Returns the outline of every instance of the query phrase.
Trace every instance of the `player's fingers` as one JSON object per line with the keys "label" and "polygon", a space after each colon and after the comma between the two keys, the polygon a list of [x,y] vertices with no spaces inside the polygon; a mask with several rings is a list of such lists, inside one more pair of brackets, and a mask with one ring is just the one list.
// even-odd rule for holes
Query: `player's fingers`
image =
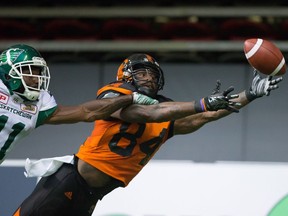
{"label": "player's fingers", "polygon": [[219,80],[216,81],[216,86],[212,93],[213,94],[211,95],[216,94],[220,92],[221,85],[221,81]]}
{"label": "player's fingers", "polygon": [[217,80],[216,83],[216,89],[220,90],[221,85],[221,81],[219,80]]}
{"label": "player's fingers", "polygon": [[269,81],[269,85],[271,86],[277,84],[283,80],[283,78],[281,77],[279,77],[273,80],[269,78],[271,77],[272,79],[272,76],[269,76],[268,81]]}
{"label": "player's fingers", "polygon": [[229,104],[230,105],[236,107],[238,107],[242,105],[240,102],[234,102],[230,101]]}
{"label": "player's fingers", "polygon": [[231,86],[223,92],[223,95],[226,96],[235,89],[233,88],[235,87]]}
{"label": "player's fingers", "polygon": [[258,71],[255,69],[254,68],[253,75],[254,77],[258,75]]}
{"label": "player's fingers", "polygon": [[271,80],[271,84],[276,84],[282,81],[283,79],[284,78],[280,77],[278,78],[277,78],[273,80]]}
{"label": "player's fingers", "polygon": [[238,98],[240,96],[237,94],[232,94],[234,95],[230,95],[226,97],[228,100]]}
{"label": "player's fingers", "polygon": [[279,86],[277,85],[271,85],[273,86],[269,86],[267,90],[269,91],[279,88]]}

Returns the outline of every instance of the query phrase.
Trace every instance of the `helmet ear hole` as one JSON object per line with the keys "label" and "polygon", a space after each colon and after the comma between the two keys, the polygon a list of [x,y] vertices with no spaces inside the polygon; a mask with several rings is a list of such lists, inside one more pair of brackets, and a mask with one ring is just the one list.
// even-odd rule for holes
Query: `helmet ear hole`
{"label": "helmet ear hole", "polygon": [[6,80],[10,80],[11,78],[8,74],[4,74],[4,76]]}

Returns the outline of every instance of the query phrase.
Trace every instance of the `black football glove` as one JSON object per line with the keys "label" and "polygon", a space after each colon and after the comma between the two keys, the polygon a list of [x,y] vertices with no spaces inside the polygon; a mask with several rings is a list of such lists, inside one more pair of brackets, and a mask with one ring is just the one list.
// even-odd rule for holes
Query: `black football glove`
{"label": "black football glove", "polygon": [[268,76],[265,78],[261,78],[257,70],[254,70],[254,75],[251,86],[248,91],[246,89],[246,96],[249,101],[251,101],[257,98],[264,96],[264,95],[269,96],[272,89],[273,90],[274,90],[278,88],[278,83],[282,81],[284,79],[281,77],[279,77],[275,79],[271,79],[273,78],[272,76]]}
{"label": "black football glove", "polygon": [[196,102],[195,104],[195,108],[196,112],[212,111],[216,111],[221,109],[225,109],[232,112],[239,112],[239,111],[236,107],[241,105],[240,103],[231,101],[231,99],[234,99],[239,97],[239,95],[238,94],[228,95],[235,89],[232,86],[228,88],[224,91],[222,92],[220,91],[221,83],[218,79],[217,82],[216,87],[210,96],[201,99],[200,102]]}

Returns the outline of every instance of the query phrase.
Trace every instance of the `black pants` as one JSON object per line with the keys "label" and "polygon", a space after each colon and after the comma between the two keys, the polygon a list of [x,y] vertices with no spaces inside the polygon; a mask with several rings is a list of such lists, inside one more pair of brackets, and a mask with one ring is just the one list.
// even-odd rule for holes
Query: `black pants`
{"label": "black pants", "polygon": [[75,166],[71,164],[63,164],[61,168],[57,172],[50,176],[41,179],[32,193],[29,197],[25,199],[13,216],[91,216],[98,200],[102,199],[107,193],[120,186],[121,182],[117,181],[113,182],[106,187],[98,188],[90,188],[78,172]]}

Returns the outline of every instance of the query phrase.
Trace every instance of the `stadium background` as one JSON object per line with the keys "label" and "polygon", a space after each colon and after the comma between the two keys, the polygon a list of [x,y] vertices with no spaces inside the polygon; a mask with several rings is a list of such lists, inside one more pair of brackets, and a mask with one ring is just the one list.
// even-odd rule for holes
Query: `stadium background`
{"label": "stadium background", "polygon": [[[80,1],[57,1],[26,2],[18,0],[1,3],[0,14],[0,46],[1,50],[14,43],[23,42],[34,46],[39,49],[49,64],[52,77],[50,89],[55,96],[59,104],[77,104],[95,97],[96,90],[106,83],[114,80],[117,67],[125,57],[135,52],[146,52],[155,57],[163,68],[165,73],[166,84],[162,93],[177,101],[188,101],[208,95],[214,87],[217,79],[221,80],[223,88],[233,85],[236,92],[247,88],[252,78],[252,69],[248,64],[243,53],[243,41],[248,38],[259,37],[275,41],[286,57],[288,52],[287,37],[288,27],[287,23],[288,9],[285,1],[275,1],[258,6],[256,1],[202,1],[198,4],[191,1],[148,1],[138,2],[129,0],[121,1]],[[285,76],[280,89],[272,93],[271,97],[260,99],[251,104],[239,113],[210,124],[193,134],[175,137],[168,141],[156,155],[154,160],[188,160],[200,163],[213,163],[217,161],[232,161],[266,163],[288,163],[287,128],[288,85]],[[59,156],[74,153],[92,129],[92,124],[79,123],[74,125],[48,126],[41,127],[17,145],[7,159],[13,160]],[[8,168],[1,167],[1,194],[11,187],[15,189],[17,197],[9,190],[10,197],[0,196],[0,212],[10,212],[31,190],[35,182],[24,178],[20,167],[12,176]]]}

